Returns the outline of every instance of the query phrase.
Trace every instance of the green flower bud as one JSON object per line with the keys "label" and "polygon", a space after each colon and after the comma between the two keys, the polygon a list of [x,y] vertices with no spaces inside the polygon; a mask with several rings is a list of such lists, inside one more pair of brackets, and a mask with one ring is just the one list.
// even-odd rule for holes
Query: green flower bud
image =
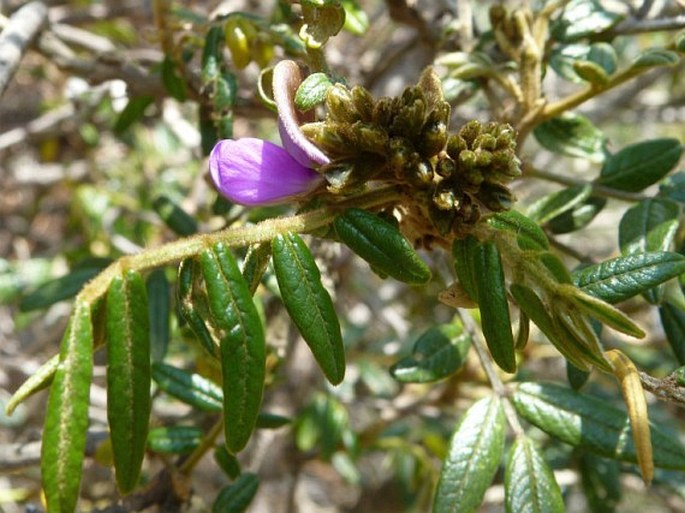
{"label": "green flower bud", "polygon": [[476,138],[481,132],[481,126],[480,122],[476,120],[470,121],[460,129],[459,134],[464,141],[465,141],[469,148],[471,148]]}
{"label": "green flower bud", "polygon": [[438,107],[440,103],[444,101],[444,97],[443,93],[441,80],[433,68],[429,66],[422,73],[417,84],[423,93],[429,110],[432,110]]}
{"label": "green flower bud", "polygon": [[455,173],[456,169],[456,165],[453,159],[447,156],[444,156],[439,158],[436,164],[435,169],[436,173],[440,176],[444,178],[449,178]]}
{"label": "green flower bud", "polygon": [[400,180],[404,180],[406,176],[405,170],[411,166],[412,156],[415,152],[410,142],[406,139],[398,137],[390,139],[387,146],[388,162],[389,167],[393,172],[395,177]]}
{"label": "green flower bud", "polygon": [[438,186],[432,198],[433,204],[439,209],[444,211],[447,210],[453,210],[460,204],[456,196],[454,191],[447,187],[442,187]]}
{"label": "green flower bud", "polygon": [[490,183],[484,183],[478,193],[478,199],[485,207],[494,212],[496,212],[510,209],[515,199],[513,195],[509,189],[503,185]]}
{"label": "green flower bud", "polygon": [[450,105],[446,102],[441,102],[428,116],[426,121],[422,128],[418,147],[421,154],[425,157],[429,158],[437,154],[444,148],[447,141],[447,133],[450,111]]}
{"label": "green flower bud", "polygon": [[469,148],[466,142],[459,134],[453,134],[448,139],[447,146],[446,150],[449,156],[453,159],[458,159],[460,153]]}
{"label": "green flower bud", "polygon": [[459,167],[464,170],[469,170],[476,167],[476,163],[477,159],[476,157],[476,153],[470,150],[464,150],[459,153],[458,157]]}
{"label": "green flower bud", "polygon": [[416,98],[412,103],[403,105],[396,114],[390,126],[390,134],[406,137],[412,140],[416,139],[420,132],[425,120],[426,110],[425,101],[421,98]]}
{"label": "green flower bud", "polygon": [[360,116],[361,120],[367,123],[373,121],[374,104],[374,100],[370,92],[363,87],[357,85],[352,88],[351,92],[353,103]]}
{"label": "green flower bud", "polygon": [[476,157],[476,165],[479,167],[486,167],[490,165],[492,161],[493,157],[491,151],[483,151],[481,148],[475,151]]}
{"label": "green flower bud", "polygon": [[303,125],[300,127],[304,135],[327,154],[334,157],[354,155],[356,149],[353,137],[350,136],[349,124],[330,122],[315,122]]}
{"label": "green flower bud", "polygon": [[422,158],[416,153],[412,155],[413,163],[407,173],[407,178],[410,183],[418,187],[422,188],[432,183],[434,175],[433,167],[430,161]]}
{"label": "green flower bud", "polygon": [[343,85],[338,83],[329,88],[326,96],[325,105],[328,114],[331,120],[338,122],[345,122],[352,123],[359,120],[360,116],[354,104],[351,92]]}
{"label": "green flower bud", "polygon": [[393,100],[390,98],[384,97],[379,99],[376,103],[374,107],[373,114],[373,122],[382,127],[387,127],[392,120],[393,114]]}
{"label": "green flower bud", "polygon": [[225,31],[225,40],[230,52],[234,64],[237,69],[243,69],[249,64],[251,59],[250,55],[249,40],[245,30],[245,25],[240,23],[236,17],[232,17],[226,22]]}
{"label": "green flower bud", "polygon": [[350,129],[354,132],[357,147],[362,151],[365,151],[381,155],[385,155],[388,142],[388,135],[386,131],[374,124],[358,122],[352,125]]}
{"label": "green flower bud", "polygon": [[482,133],[474,139],[473,148],[478,149],[486,150],[490,151],[495,150],[497,141],[495,136],[489,133]]}

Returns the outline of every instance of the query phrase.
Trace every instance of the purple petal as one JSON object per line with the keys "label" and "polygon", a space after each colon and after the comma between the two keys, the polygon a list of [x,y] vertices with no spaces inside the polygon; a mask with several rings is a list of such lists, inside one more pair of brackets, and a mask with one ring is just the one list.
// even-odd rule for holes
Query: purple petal
{"label": "purple petal", "polygon": [[254,138],[244,138],[236,140],[229,139],[220,141],[216,144],[209,157],[210,174],[215,185],[221,194],[233,202],[249,206],[283,203],[300,194],[308,192],[318,185],[322,179],[320,175],[299,163],[284,149],[270,142]]}
{"label": "purple petal", "polygon": [[299,163],[307,167],[326,164],[331,161],[322,151],[305,137],[298,126],[302,123],[301,114],[296,110],[294,99],[297,90],[302,80],[299,68],[294,61],[286,60],[280,62],[275,66],[273,74],[273,94],[279,116],[279,130],[284,147]]}

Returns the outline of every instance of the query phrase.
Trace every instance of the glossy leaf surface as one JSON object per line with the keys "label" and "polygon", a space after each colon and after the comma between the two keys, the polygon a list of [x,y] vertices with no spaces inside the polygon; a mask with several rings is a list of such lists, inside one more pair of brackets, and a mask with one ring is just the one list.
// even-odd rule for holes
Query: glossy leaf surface
{"label": "glossy leaf surface", "polygon": [[220,412],[222,408],[223,394],[220,387],[208,379],[198,374],[189,372],[157,361],[152,366],[152,377],[161,389],[168,394],[200,410],[211,412]]}
{"label": "glossy leaf surface", "polygon": [[500,462],[504,448],[505,426],[504,414],[499,400],[494,396],[479,400],[467,410],[452,436],[448,454],[444,461],[439,480],[433,506],[433,513],[469,513],[475,511],[481,504],[485,490],[489,487]]}
{"label": "glossy leaf surface", "polygon": [[430,270],[417,254],[405,237],[391,224],[376,215],[363,210],[354,208],[347,211],[333,221],[336,231],[341,240],[371,265],[392,277],[398,280],[412,284],[423,284],[429,281],[431,277]]}
{"label": "glossy leaf surface", "polygon": [[322,284],[319,270],[309,250],[300,237],[292,232],[276,236],[272,242],[273,263],[282,299],[290,316],[308,345],[319,365],[329,381],[333,384],[338,384],[343,380],[345,372],[345,356],[339,322],[330,296]]}
{"label": "glossy leaf surface", "polygon": [[237,452],[245,446],[254,428],[261,404],[265,374],[265,343],[264,332],[260,318],[247,285],[230,250],[221,242],[201,252],[200,262],[207,292],[208,304],[213,323],[222,332],[220,346],[222,375],[223,379],[225,440],[228,449],[232,452]]}
{"label": "glossy leaf surface", "polygon": [[504,480],[505,488],[505,504],[507,513],[563,513],[565,509],[562,495],[553,473],[540,451],[530,439],[524,435],[517,438],[509,451]]}
{"label": "glossy leaf surface", "polygon": [[420,383],[434,382],[445,378],[458,371],[464,365],[471,342],[471,337],[457,324],[454,323],[431,327],[417,339],[412,350],[412,355],[404,358],[392,366],[390,370],[393,377],[401,382]]}
{"label": "glossy leaf surface", "polygon": [[231,484],[221,490],[218,495],[212,507],[212,513],[241,513],[245,511],[250,504],[258,489],[259,481],[257,475],[250,473],[243,473]]}

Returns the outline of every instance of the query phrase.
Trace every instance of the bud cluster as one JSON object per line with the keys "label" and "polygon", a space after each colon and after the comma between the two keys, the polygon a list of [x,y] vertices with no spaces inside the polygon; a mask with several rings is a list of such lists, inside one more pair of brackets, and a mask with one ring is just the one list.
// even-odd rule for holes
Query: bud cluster
{"label": "bud cluster", "polygon": [[324,121],[306,124],[301,127],[304,134],[332,160],[318,170],[327,179],[329,193],[348,194],[363,188],[371,181],[397,184],[411,201],[410,214],[427,220],[432,232],[439,236],[464,235],[480,219],[482,206],[491,212],[509,208],[514,198],[506,185],[520,173],[520,163],[515,154],[515,133],[507,124],[468,122],[457,134],[449,135],[450,105],[444,100],[439,77],[429,68],[422,75],[417,85],[406,88],[400,96],[375,100],[367,90],[357,85],[350,89],[341,84],[335,84],[328,90],[325,101],[327,115]]}

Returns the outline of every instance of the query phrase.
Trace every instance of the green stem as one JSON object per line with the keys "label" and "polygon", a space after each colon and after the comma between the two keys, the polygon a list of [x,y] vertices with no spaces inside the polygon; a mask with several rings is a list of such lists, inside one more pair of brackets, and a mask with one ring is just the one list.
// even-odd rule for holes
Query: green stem
{"label": "green stem", "polygon": [[179,469],[179,473],[189,476],[195,467],[206,453],[214,447],[217,437],[221,434],[223,427],[223,416],[215,423],[207,434],[203,438],[200,444],[181,465]]}
{"label": "green stem", "polygon": [[306,233],[330,224],[341,209],[353,206],[361,208],[371,208],[395,203],[401,196],[394,187],[386,187],[372,190],[363,195],[357,196],[320,209],[288,217],[264,220],[256,225],[233,227],[209,234],[200,234],[173,242],[157,248],[150,249],[136,255],[122,257],[108,267],[99,275],[82,289],[77,298],[92,303],[105,293],[112,279],[126,269],[141,271],[165,265],[197,255],[206,248],[220,242],[232,247],[240,247],[271,240],[279,234],[287,232]]}

